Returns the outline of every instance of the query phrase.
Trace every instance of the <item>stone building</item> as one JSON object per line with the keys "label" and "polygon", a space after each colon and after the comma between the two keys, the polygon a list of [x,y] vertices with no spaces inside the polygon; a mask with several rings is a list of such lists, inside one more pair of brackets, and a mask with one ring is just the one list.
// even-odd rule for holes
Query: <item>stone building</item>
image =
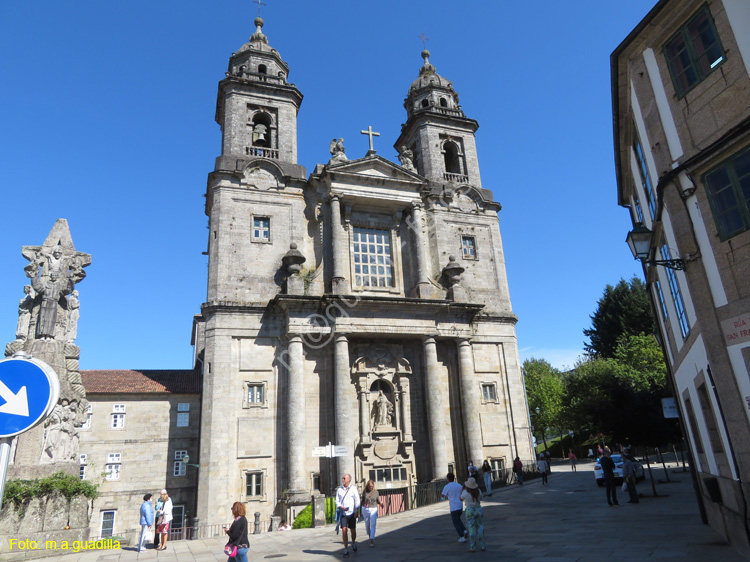
{"label": "stone building", "polygon": [[161,487],[167,489],[174,505],[174,529],[181,529],[185,520],[195,515],[197,468],[188,465],[198,454],[200,419],[200,373],[196,371],[134,370],[90,370],[81,372],[88,402],[86,420],[80,429],[79,464],[81,479],[99,483],[99,497],[94,501],[89,528],[91,537],[119,535],[138,528],[139,510],[145,493],[152,493],[155,500]]}
{"label": "stone building", "polygon": [[[348,159],[342,137],[331,140],[329,163],[317,165],[309,176],[297,160],[297,117],[302,100],[302,92],[288,81],[290,69],[262,32],[263,19],[257,18],[255,34],[230,58],[228,72],[219,85],[216,119],[222,130],[221,154],[208,178],[205,208],[209,221],[207,298],[194,322],[194,344],[203,375],[198,512],[202,525],[225,522],[228,507],[236,500],[247,502],[249,512],[293,514],[317,491],[328,493],[345,472],[358,484],[372,477],[379,487],[399,487],[443,478],[449,469],[464,477],[467,462],[488,459],[498,471],[517,455],[529,462],[533,457],[525,397],[497,214],[501,207],[481,184],[474,134],[479,124],[464,114],[451,81],[438,74],[423,51],[424,62],[405,99],[406,118],[395,146],[400,155],[398,165],[378,155],[371,142],[366,156]],[[339,448],[333,469],[313,450],[330,443]]]}
{"label": "stone building", "polygon": [[750,555],[750,523],[748,519],[750,455],[750,263],[750,44],[750,4],[745,0],[661,0],[611,55],[615,149],[619,204],[629,208],[635,227],[628,240],[643,243],[644,271],[658,320],[662,342],[696,470],[698,497],[705,520],[741,551]]}

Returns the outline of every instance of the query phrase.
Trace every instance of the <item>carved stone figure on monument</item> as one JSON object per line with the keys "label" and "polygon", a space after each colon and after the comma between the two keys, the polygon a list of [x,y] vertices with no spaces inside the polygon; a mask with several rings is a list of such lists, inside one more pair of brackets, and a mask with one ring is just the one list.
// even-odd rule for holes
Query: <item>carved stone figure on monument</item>
{"label": "carved stone figure on monument", "polygon": [[32,280],[32,285],[36,292],[42,296],[36,328],[36,338],[44,340],[54,340],[60,299],[71,292],[74,286],[74,282],[70,279],[64,277],[59,279],[56,272],[52,272],[47,279],[40,277]]}
{"label": "carved stone figure on monument", "polygon": [[52,413],[45,422],[45,428],[43,448],[40,463],[44,464],[74,460],[78,450],[79,432],[75,425],[77,405],[68,402],[68,400],[62,400],[61,404],[57,404]]}
{"label": "carved stone figure on monument", "polygon": [[26,340],[28,336],[32,308],[33,308],[35,293],[31,285],[25,285],[24,290],[25,296],[20,300],[18,311],[19,315],[16,333],[16,339],[20,341]]}
{"label": "carved stone figure on monument", "polygon": [[331,157],[327,165],[330,165],[342,162],[349,161],[345,154],[345,149],[343,143],[344,139],[339,137],[338,142],[335,137],[329,144],[329,150]]}
{"label": "carved stone figure on monument", "polygon": [[79,294],[77,290],[73,290],[67,299],[67,315],[66,324],[65,343],[72,343],[75,341],[77,334],[77,325],[80,314],[80,303],[78,298]]}
{"label": "carved stone figure on monument", "polygon": [[401,147],[401,151],[398,155],[401,166],[407,170],[412,171],[416,171],[413,162],[413,152],[405,145]]}
{"label": "carved stone figure on monument", "polygon": [[388,426],[392,425],[393,413],[393,406],[389,400],[385,396],[381,390],[379,393],[374,405],[374,414],[375,426]]}

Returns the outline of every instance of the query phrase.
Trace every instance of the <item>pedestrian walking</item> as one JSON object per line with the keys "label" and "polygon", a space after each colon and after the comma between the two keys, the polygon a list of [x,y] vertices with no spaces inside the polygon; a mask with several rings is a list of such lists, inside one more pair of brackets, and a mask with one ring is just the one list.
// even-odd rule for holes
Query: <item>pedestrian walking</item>
{"label": "pedestrian walking", "polygon": [[549,466],[548,462],[545,458],[544,454],[540,454],[538,463],[537,464],[538,471],[540,472],[542,479],[542,485],[548,484],[548,478],[547,473],[548,475]]}
{"label": "pedestrian walking", "polygon": [[337,490],[335,500],[335,505],[340,517],[340,526],[342,530],[342,535],[344,547],[343,557],[349,557],[348,542],[348,532],[351,532],[352,551],[357,552],[356,537],[356,526],[359,508],[360,508],[360,497],[356,486],[351,483],[351,474],[345,474],[342,478],[342,485]]}
{"label": "pedestrian walking", "polygon": [[148,493],[143,496],[143,502],[140,509],[140,519],[141,531],[139,541],[139,552],[145,551],[144,541],[148,530],[154,525],[154,509],[150,502],[152,494]]}
{"label": "pedestrian walking", "polygon": [[[545,459],[547,462],[547,472],[551,472],[551,454],[548,449],[544,453]],[[562,454],[562,449],[561,452]]]}
{"label": "pedestrian walking", "polygon": [[606,494],[608,505],[613,506],[619,505],[616,493],[616,485],[614,473],[615,468],[615,464],[611,457],[611,452],[608,447],[603,450],[603,455],[600,460],[604,482],[606,487]]}
{"label": "pedestrian walking", "polygon": [[459,483],[455,482],[455,475],[449,472],[446,477],[449,482],[444,487],[441,493],[441,499],[448,499],[451,518],[459,537],[458,542],[463,544],[467,539],[468,532],[461,519],[463,511],[463,504],[461,499],[462,487]]}
{"label": "pedestrian walking", "polygon": [[154,548],[158,549],[161,543],[161,537],[158,531],[158,515],[162,508],[164,503],[161,498],[161,496],[159,496],[156,501],[154,508],[155,514],[155,521],[154,544]]}
{"label": "pedestrian walking", "polygon": [[569,453],[568,456],[570,463],[572,472],[577,472],[576,464],[577,458],[572,449],[569,449]]}
{"label": "pedestrian walking", "polygon": [[519,485],[523,486],[523,463],[517,455],[513,463],[513,470],[516,476],[517,481]]}
{"label": "pedestrian walking", "polygon": [[364,518],[366,532],[369,538],[369,546],[373,548],[376,529],[376,525],[378,514],[378,509],[381,505],[378,492],[375,488],[375,484],[373,480],[368,480],[365,486],[364,493],[362,497],[362,511]]}
{"label": "pedestrian walking", "polygon": [[633,458],[629,453],[629,451],[622,451],[623,465],[623,472],[624,486],[625,486],[630,498],[626,503],[639,503],[639,499],[636,486],[636,465]]}
{"label": "pedestrian walking", "polygon": [[589,448],[588,451],[588,456],[589,460],[593,460],[594,458],[594,453],[592,448]]}
{"label": "pedestrian walking", "polygon": [[488,461],[489,460],[484,460],[482,467],[482,472],[484,480],[485,488],[485,495],[492,496],[492,469]]}
{"label": "pedestrian walking", "polygon": [[475,478],[469,478],[465,483],[461,494],[461,498],[466,506],[466,515],[469,539],[469,547],[468,552],[476,552],[477,547],[485,552],[485,545],[483,536],[484,530],[483,511],[481,505],[481,492]]}
{"label": "pedestrian walking", "polygon": [[247,553],[249,549],[248,528],[248,523],[246,517],[246,509],[244,503],[236,502],[232,505],[231,512],[234,520],[229,528],[224,527],[224,531],[228,536],[228,544],[237,548],[235,557],[229,557],[229,561],[234,562],[248,562]]}
{"label": "pedestrian walking", "polygon": [[160,536],[160,544],[157,550],[166,550],[166,548],[170,526],[173,516],[173,505],[172,501],[169,497],[166,489],[162,489],[160,493],[161,509],[156,510],[157,522],[157,530]]}

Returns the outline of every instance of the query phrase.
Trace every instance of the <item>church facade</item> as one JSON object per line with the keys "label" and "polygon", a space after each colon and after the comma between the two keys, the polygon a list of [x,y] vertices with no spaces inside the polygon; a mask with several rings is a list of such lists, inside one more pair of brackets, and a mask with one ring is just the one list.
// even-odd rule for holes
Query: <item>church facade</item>
{"label": "church facade", "polygon": [[[474,134],[479,124],[464,114],[452,83],[437,73],[424,50],[424,63],[405,100],[407,117],[395,146],[400,155],[398,165],[380,156],[371,148],[363,158],[348,159],[341,139],[332,140],[330,162],[317,165],[310,175],[297,161],[297,117],[303,94],[287,80],[290,69],[262,32],[263,19],[257,18],[255,34],[230,59],[227,75],[219,84],[216,119],[222,130],[221,154],[208,178],[205,209],[209,220],[207,300],[194,320],[195,355],[203,374],[197,512],[202,525],[225,523],[227,509],[235,501],[248,502],[248,512],[260,512],[264,519],[286,507],[290,516],[315,493],[330,493],[345,472],[358,484],[372,478],[378,487],[396,488],[443,478],[450,469],[464,477],[467,462],[489,460],[496,471],[509,466],[517,454],[524,462],[533,459],[528,415],[497,214],[501,207],[481,184]],[[329,443],[336,455],[331,470],[327,455]]]}

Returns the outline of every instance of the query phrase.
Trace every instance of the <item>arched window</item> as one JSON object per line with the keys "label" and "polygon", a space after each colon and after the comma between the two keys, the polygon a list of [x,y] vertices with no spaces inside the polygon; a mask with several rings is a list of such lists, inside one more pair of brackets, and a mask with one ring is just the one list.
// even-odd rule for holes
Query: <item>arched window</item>
{"label": "arched window", "polygon": [[271,147],[271,118],[267,113],[259,112],[254,115],[252,122],[253,124],[252,141],[252,145],[262,147]]}
{"label": "arched window", "polygon": [[421,102],[421,107],[423,108],[427,108],[429,105],[429,100],[425,98]]}
{"label": "arched window", "polygon": [[266,65],[262,64],[261,63],[258,67],[258,73],[260,74],[264,74],[264,76],[267,72],[267,68]]}
{"label": "arched window", "polygon": [[447,107],[448,105],[447,101],[445,98],[441,97],[439,101],[441,107]]}
{"label": "arched window", "polygon": [[458,147],[453,141],[445,141],[443,148],[445,166],[445,170],[447,173],[458,174],[462,174]]}

